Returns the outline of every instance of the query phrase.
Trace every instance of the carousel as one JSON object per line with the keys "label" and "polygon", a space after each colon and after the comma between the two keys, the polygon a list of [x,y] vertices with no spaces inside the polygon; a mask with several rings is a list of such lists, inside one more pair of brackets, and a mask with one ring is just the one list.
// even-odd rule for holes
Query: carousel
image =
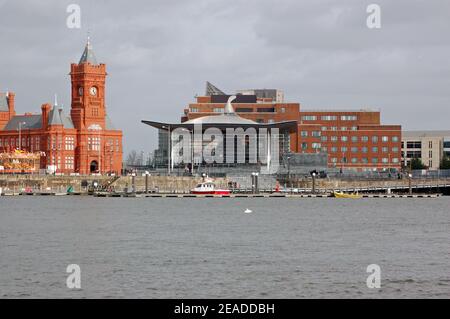
{"label": "carousel", "polygon": [[39,172],[40,165],[40,161],[41,153],[32,153],[21,150],[14,150],[16,151],[5,153],[0,153],[0,173],[8,174],[23,173],[34,173]]}

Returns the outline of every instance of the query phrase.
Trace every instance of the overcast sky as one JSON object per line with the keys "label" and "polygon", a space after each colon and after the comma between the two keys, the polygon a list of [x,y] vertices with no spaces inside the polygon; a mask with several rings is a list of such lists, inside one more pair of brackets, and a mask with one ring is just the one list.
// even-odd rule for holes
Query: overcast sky
{"label": "overcast sky", "polygon": [[[16,108],[19,113],[40,111],[40,104],[53,101],[55,92],[68,113],[70,106],[70,62],[78,62],[82,53],[89,27],[97,61],[107,64],[107,108],[114,125],[124,131],[125,152],[135,149],[149,151],[156,147],[157,131],[140,123],[142,119],[179,122],[183,109],[199,94],[204,94],[206,80],[228,93],[245,88],[283,88],[287,101],[300,102],[303,109],[357,109],[369,107],[382,110],[382,121],[387,124],[400,124],[406,129],[450,129],[450,1],[446,0],[301,0],[162,0],[158,1],[64,0],[0,0],[0,91],[16,91]],[[66,7],[74,2],[81,6],[81,29],[68,29]],[[366,7],[374,2],[381,6],[381,29],[368,29]]]}

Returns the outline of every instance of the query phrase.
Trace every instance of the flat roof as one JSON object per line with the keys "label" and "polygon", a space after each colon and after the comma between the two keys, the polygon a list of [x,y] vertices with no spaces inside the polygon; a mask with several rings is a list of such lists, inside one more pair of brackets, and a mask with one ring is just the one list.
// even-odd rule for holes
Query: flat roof
{"label": "flat roof", "polygon": [[427,131],[403,131],[402,133],[403,137],[450,137],[450,130],[431,130]]}

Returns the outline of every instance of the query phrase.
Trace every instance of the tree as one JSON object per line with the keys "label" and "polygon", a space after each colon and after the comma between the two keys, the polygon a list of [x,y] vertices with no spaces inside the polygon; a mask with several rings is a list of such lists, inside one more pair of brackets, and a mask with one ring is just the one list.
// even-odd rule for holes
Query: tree
{"label": "tree", "polygon": [[138,155],[137,151],[133,150],[128,154],[126,161],[126,165],[132,166],[137,164],[138,160]]}
{"label": "tree", "polygon": [[450,169],[450,158],[448,156],[444,156],[440,164],[440,169]]}
{"label": "tree", "polygon": [[421,159],[417,158],[413,158],[412,160],[411,158],[411,162],[410,166],[412,170],[420,170],[428,168],[422,163]]}

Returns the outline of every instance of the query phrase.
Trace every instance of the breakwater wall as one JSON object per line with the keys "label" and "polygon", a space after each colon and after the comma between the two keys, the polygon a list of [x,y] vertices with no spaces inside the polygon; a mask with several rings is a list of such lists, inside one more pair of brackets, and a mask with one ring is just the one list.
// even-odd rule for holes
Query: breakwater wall
{"label": "breakwater wall", "polygon": [[[126,190],[131,191],[134,185],[134,191],[141,192],[146,189],[146,184],[149,191],[157,191],[163,193],[188,193],[190,189],[194,188],[198,183],[202,181],[202,177],[156,176],[121,176],[120,178],[107,176],[64,176],[42,175],[0,175],[0,186],[3,190],[18,191],[28,188],[42,191],[48,189],[58,192],[64,192],[71,186],[75,192],[83,192],[87,191],[86,185],[92,185],[95,181],[99,185],[104,185],[113,182],[109,187],[113,190],[121,192]],[[408,179],[380,179],[374,180],[360,179],[348,180],[336,178],[315,179],[315,191],[347,190],[355,189],[364,190],[380,190],[404,188],[408,188],[410,183]],[[228,187],[228,182],[235,182],[240,188],[245,189],[251,188],[251,177],[242,176],[240,177],[216,178],[215,183],[218,188],[224,188]],[[420,186],[429,186],[450,187],[450,179],[412,179],[411,184],[412,188],[420,188]],[[313,182],[311,178],[307,178],[288,182],[280,182],[281,188],[296,188],[304,190],[313,189]],[[277,183],[274,177],[267,176],[259,180],[259,191],[270,191],[274,189]]]}

